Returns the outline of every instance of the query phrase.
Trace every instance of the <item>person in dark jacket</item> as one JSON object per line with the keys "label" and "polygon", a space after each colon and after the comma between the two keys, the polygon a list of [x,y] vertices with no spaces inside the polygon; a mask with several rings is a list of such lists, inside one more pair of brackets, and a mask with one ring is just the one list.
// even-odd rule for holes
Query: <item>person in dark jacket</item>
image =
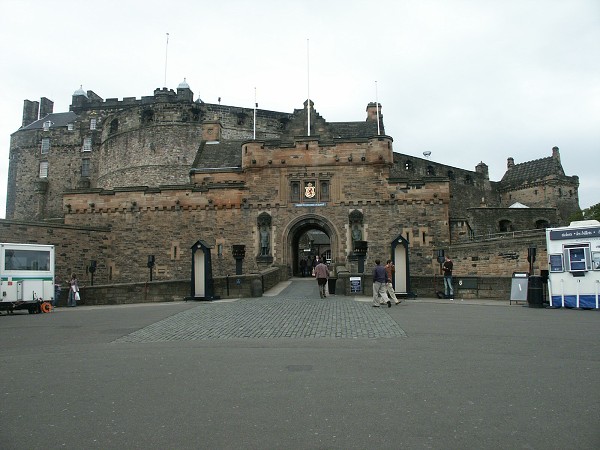
{"label": "person in dark jacket", "polygon": [[[388,303],[388,307],[391,307],[391,302],[387,296],[386,291],[386,285],[387,277],[385,267],[381,265],[381,261],[378,259],[375,261],[376,265],[373,271],[373,307],[378,307],[382,304]],[[385,300],[387,297],[387,303]]]}

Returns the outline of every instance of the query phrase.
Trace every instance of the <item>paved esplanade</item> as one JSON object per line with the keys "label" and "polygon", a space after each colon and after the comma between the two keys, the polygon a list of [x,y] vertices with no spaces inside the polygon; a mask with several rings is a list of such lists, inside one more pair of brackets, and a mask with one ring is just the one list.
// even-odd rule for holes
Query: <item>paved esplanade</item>
{"label": "paved esplanade", "polygon": [[315,279],[295,279],[260,298],[199,302],[93,307],[61,308],[52,314],[34,315],[24,313],[0,316],[0,380],[0,449],[70,449],[239,449],[395,449],[400,448],[473,449],[527,449],[599,448],[600,382],[600,314],[596,311],[533,309],[504,302],[409,300],[399,306],[372,308],[369,297],[319,297]]}
{"label": "paved esplanade", "polygon": [[316,283],[312,278],[293,283],[284,283],[288,286],[276,297],[266,296],[262,298],[225,303],[219,302],[205,303],[196,308],[182,312],[117,340],[116,342],[156,342],[177,340],[256,338],[372,338],[401,337],[406,334],[389,315],[380,313],[378,308],[373,308],[370,303],[353,301],[345,297],[331,296],[324,300],[315,295]]}

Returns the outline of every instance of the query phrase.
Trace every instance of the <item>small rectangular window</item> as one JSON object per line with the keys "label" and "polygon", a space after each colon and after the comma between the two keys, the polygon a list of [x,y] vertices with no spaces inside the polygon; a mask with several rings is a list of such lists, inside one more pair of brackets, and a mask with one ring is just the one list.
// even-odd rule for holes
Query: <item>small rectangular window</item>
{"label": "small rectangular window", "polygon": [[97,119],[95,118],[91,118],[90,121],[90,130],[96,130]]}
{"label": "small rectangular window", "polygon": [[85,152],[90,152],[92,149],[92,139],[89,137],[85,137],[87,138],[84,138],[82,151]]}
{"label": "small rectangular window", "polygon": [[46,154],[49,152],[50,146],[50,139],[48,138],[43,138],[41,142],[41,152],[42,154]]}
{"label": "small rectangular window", "polygon": [[51,121],[45,121],[43,124],[43,131],[49,131],[50,127],[51,127],[52,123]]}
{"label": "small rectangular window", "polygon": [[300,183],[297,181],[293,181],[291,184],[291,201],[298,202],[300,201]]}
{"label": "small rectangular window", "polygon": [[89,177],[90,175],[90,159],[86,158],[84,159],[82,159],[81,172],[81,176],[84,177]]}
{"label": "small rectangular window", "polygon": [[68,123],[67,125],[68,131],[73,131],[74,129],[74,124],[72,123]]}
{"label": "small rectangular window", "polygon": [[323,201],[328,201],[330,196],[329,191],[329,181],[327,180],[323,180],[321,181],[320,182],[320,200]]}
{"label": "small rectangular window", "polygon": [[48,176],[48,162],[46,161],[41,161],[39,165],[39,177],[42,178],[47,178]]}

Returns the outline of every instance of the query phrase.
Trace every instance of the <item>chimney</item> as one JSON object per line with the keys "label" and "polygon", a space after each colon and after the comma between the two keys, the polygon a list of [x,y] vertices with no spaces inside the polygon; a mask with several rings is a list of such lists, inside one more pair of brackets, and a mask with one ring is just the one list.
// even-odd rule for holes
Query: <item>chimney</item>
{"label": "chimney", "polygon": [[23,114],[22,119],[22,128],[36,121],[38,118],[39,102],[35,101],[24,100]]}
{"label": "chimney", "polygon": [[559,163],[560,161],[560,157],[559,148],[556,146],[552,148],[552,158],[556,159]]}
{"label": "chimney", "polygon": [[509,169],[513,167],[514,165],[514,158],[510,157],[507,160],[507,169]]}
{"label": "chimney", "polygon": [[53,112],[53,101],[52,101],[45,97],[42,97],[41,100],[40,105],[39,118],[41,119],[45,117],[46,115],[54,113]]}
{"label": "chimney", "polygon": [[377,104],[379,107],[379,120],[381,121],[383,117],[382,112],[382,108],[380,103],[370,102],[367,106],[366,110],[367,112],[367,121],[377,122]]}
{"label": "chimney", "polygon": [[489,174],[488,167],[485,163],[481,162],[476,166],[476,172],[483,175],[486,180],[489,179]]}

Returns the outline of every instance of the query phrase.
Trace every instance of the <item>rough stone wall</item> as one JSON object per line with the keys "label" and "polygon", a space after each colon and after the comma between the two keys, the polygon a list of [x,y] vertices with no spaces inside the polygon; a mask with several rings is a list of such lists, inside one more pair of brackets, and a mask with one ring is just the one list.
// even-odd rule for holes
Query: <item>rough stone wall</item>
{"label": "rough stone wall", "polygon": [[[13,134],[11,139],[8,192],[6,217],[10,219],[22,220],[59,218],[63,216],[62,196],[65,191],[95,184],[97,164],[97,148],[94,144],[101,131],[93,131],[89,129],[89,116],[83,115],[75,122],[73,131],[68,131],[66,127],[52,128],[47,132],[41,129],[25,130]],[[82,159],[90,159],[90,176],[84,179],[81,175]],[[48,161],[48,178],[39,178],[40,161]],[[82,152],[83,140],[87,137],[92,138],[92,152]],[[41,154],[41,143],[44,138],[50,139],[50,148],[47,154]]]}
{"label": "rough stone wall", "polygon": [[510,222],[510,230],[503,231],[519,231],[536,229],[536,222],[543,221],[550,226],[555,226],[559,221],[557,214],[557,210],[552,208],[468,208],[467,213],[472,230],[475,236],[498,233],[503,232],[500,228],[500,222],[505,221]]}
{"label": "rough stone wall", "polygon": [[111,231],[107,228],[41,224],[0,219],[0,242],[17,243],[28,243],[55,245],[55,275],[62,285],[69,280],[72,273],[76,273],[82,285],[89,285],[91,281],[91,274],[87,271],[91,260],[97,260],[97,271],[94,275],[94,283],[100,284],[109,282],[109,274],[107,270],[106,261],[110,259],[113,251]]}
{"label": "rough stone wall", "polygon": [[[453,276],[486,276],[511,277],[514,272],[529,272],[529,264],[527,257],[529,247],[536,247],[537,251],[536,260],[533,267],[535,275],[540,275],[540,270],[547,270],[548,266],[544,229],[526,236],[518,237],[508,237],[453,245],[446,249],[446,255],[450,256],[454,263]],[[433,273],[440,273],[439,265],[436,261],[432,265]]]}

